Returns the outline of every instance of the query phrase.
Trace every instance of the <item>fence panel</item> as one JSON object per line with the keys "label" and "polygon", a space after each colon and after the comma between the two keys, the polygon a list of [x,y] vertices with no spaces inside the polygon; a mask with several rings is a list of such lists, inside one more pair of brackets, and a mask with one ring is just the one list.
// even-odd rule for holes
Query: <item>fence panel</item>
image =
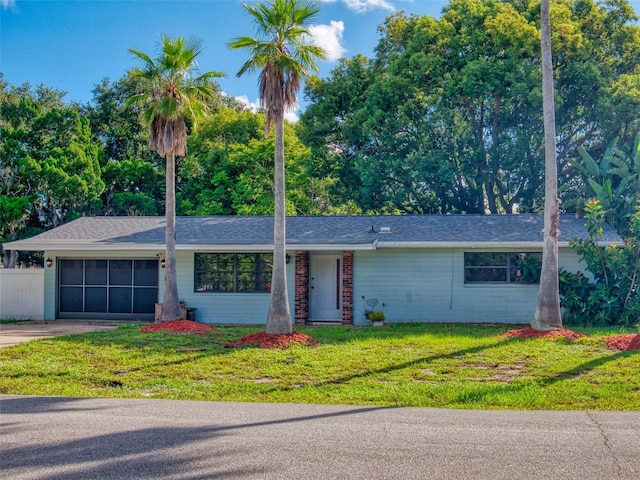
{"label": "fence panel", "polygon": [[40,320],[44,319],[44,269],[0,269],[0,319]]}

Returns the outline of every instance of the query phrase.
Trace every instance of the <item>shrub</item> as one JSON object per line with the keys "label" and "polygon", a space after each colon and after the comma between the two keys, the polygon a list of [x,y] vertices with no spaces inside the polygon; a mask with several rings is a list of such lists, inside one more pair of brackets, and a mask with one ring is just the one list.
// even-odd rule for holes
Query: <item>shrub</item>
{"label": "shrub", "polygon": [[386,318],[386,317],[385,313],[381,310],[366,310],[365,313],[365,317],[369,320],[373,322],[384,322]]}
{"label": "shrub", "polygon": [[638,287],[640,282],[640,201],[630,223],[630,235],[624,246],[610,245],[603,248],[597,243],[603,232],[604,211],[597,200],[591,200],[585,207],[586,224],[589,235],[588,239],[577,239],[572,242],[572,247],[582,258],[586,265],[586,270],[592,274],[594,282],[590,280],[580,272],[576,274],[561,270],[560,275],[560,289],[562,305],[565,310],[565,316],[569,322],[591,326],[611,326],[615,325],[632,326],[640,321],[640,292]]}

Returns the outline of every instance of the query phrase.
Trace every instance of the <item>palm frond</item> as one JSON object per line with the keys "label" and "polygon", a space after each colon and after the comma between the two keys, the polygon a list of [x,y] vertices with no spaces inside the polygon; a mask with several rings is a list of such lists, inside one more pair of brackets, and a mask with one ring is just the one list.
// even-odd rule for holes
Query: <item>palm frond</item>
{"label": "palm frond", "polygon": [[145,106],[140,120],[149,127],[149,147],[163,157],[170,153],[182,157],[186,152],[186,127],[185,118],[193,118],[195,124],[207,113],[207,106],[204,102],[214,97],[218,89],[213,79],[223,76],[222,72],[211,71],[200,73],[196,59],[203,49],[201,41],[194,37],[186,39],[180,37],[174,38],[163,34],[159,42],[157,56],[155,60],[148,55],[136,49],[128,50],[142,61],[143,66],[130,70],[130,75],[138,80],[138,93],[127,100],[127,104],[140,104]]}
{"label": "palm frond", "polygon": [[296,98],[303,78],[319,71],[315,59],[325,59],[326,54],[322,48],[304,43],[309,39],[309,31],[306,24],[320,10],[318,2],[301,0],[272,0],[267,3],[259,2],[253,5],[242,4],[246,11],[252,18],[256,32],[256,37],[243,36],[237,37],[227,45],[232,49],[244,49],[249,53],[249,57],[240,68],[236,75],[241,76],[249,72],[260,71],[258,82],[260,102],[267,112],[265,131],[267,134],[274,119],[284,115],[284,111],[296,105]]}

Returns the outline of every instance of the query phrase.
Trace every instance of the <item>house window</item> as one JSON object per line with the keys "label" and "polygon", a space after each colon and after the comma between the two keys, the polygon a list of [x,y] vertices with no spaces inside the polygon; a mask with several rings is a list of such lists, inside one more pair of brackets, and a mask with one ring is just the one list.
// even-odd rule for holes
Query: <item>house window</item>
{"label": "house window", "polygon": [[522,253],[490,252],[465,252],[464,257],[465,283],[506,283],[535,284],[539,283],[541,267],[541,253],[526,252]]}
{"label": "house window", "polygon": [[195,292],[269,292],[272,272],[273,254],[264,253],[195,253]]}

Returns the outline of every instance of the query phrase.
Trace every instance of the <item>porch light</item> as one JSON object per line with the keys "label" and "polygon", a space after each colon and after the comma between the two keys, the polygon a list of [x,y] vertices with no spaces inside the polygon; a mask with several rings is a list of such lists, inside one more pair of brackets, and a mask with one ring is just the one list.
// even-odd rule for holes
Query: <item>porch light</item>
{"label": "porch light", "polygon": [[165,268],[166,266],[166,261],[163,257],[160,261],[160,264],[161,268]]}
{"label": "porch light", "polygon": [[45,265],[50,268],[53,264],[53,260],[49,257],[48,257],[45,262]]}
{"label": "porch light", "polygon": [[289,254],[286,254],[285,260],[287,265],[288,263],[289,265],[291,258]]}

